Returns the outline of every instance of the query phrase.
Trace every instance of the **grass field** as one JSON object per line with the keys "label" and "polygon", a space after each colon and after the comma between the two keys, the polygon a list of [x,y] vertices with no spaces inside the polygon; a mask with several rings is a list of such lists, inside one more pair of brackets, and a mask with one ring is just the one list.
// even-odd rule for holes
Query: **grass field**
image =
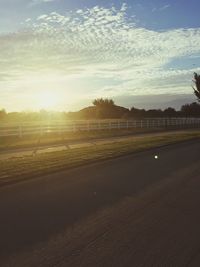
{"label": "grass field", "polygon": [[148,128],[150,129],[133,128],[135,129],[118,129],[116,132],[116,129],[111,130],[85,131],[79,131],[71,133],[55,134],[46,134],[41,136],[39,135],[25,136],[21,138],[19,137],[1,137],[0,140],[0,147],[1,151],[4,151],[10,149],[27,148],[39,146],[50,145],[54,145],[65,144],[69,142],[76,141],[82,141],[101,138],[113,137],[139,133],[144,132],[142,133],[153,131],[160,131],[163,129],[154,129]]}
{"label": "grass field", "polygon": [[10,183],[15,182],[22,180],[41,176],[47,174],[71,168],[90,163],[108,159],[136,152],[163,145],[176,143],[181,141],[194,139],[195,138],[200,138],[200,131],[191,131],[189,132],[185,131],[178,133],[162,133],[159,135],[154,136],[153,134],[150,136],[137,137],[137,138],[132,137],[129,139],[120,141],[120,138],[117,142],[103,145],[92,146],[84,148],[78,148],[76,149],[57,152],[53,152],[41,154],[34,156],[27,156],[20,158],[14,158],[7,160],[0,160],[0,186]]}

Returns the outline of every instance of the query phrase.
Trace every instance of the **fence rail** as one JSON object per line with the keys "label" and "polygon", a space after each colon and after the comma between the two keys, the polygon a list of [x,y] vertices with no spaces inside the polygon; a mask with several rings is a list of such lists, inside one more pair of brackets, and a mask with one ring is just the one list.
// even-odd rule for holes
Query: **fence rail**
{"label": "fence rail", "polygon": [[57,134],[61,134],[69,132],[86,131],[107,130],[120,129],[143,128],[193,128],[195,127],[200,128],[200,118],[155,118],[153,119],[131,120],[116,120],[104,121],[100,120],[94,121],[84,121],[62,122],[57,122],[48,124],[44,124],[36,125],[38,124],[25,123],[20,125],[12,124],[0,124],[0,137],[4,137],[15,136],[21,137],[29,135],[42,135],[52,133]]}

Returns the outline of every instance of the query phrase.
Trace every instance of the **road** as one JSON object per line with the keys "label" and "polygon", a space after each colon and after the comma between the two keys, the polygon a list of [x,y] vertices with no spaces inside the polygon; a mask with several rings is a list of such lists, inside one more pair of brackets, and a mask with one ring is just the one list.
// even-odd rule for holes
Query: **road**
{"label": "road", "polygon": [[199,210],[200,196],[200,141],[191,141],[185,143],[154,149],[136,154],[51,175],[13,185],[0,188],[0,267],[7,267],[91,267],[115,267],[166,266],[173,267],[200,266],[200,214]]}

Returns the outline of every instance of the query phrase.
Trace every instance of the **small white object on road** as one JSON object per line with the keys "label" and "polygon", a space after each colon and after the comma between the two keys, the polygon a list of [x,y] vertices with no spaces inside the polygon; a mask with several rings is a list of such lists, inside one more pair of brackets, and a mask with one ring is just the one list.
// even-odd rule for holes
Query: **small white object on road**
{"label": "small white object on road", "polygon": [[158,159],[158,155],[155,155],[154,158],[157,159]]}

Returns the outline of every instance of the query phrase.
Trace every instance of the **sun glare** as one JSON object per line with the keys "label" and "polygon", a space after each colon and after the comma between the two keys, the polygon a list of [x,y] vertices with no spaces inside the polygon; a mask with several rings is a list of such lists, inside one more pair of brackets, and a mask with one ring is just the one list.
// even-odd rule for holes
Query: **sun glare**
{"label": "sun glare", "polygon": [[59,103],[59,98],[58,94],[55,94],[57,93],[51,91],[49,92],[50,91],[47,91],[39,93],[37,97],[38,107],[41,109],[53,109],[58,107]]}

